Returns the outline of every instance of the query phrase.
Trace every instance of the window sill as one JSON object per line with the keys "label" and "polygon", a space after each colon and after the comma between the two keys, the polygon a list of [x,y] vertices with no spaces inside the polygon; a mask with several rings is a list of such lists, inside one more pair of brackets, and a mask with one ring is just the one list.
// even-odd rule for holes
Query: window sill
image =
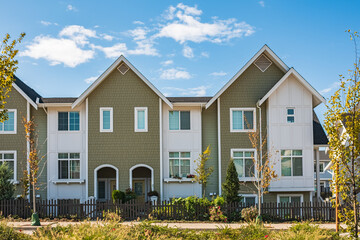
{"label": "window sill", "polygon": [[57,184],[81,184],[85,183],[85,179],[59,179],[57,180],[53,180],[52,183]]}
{"label": "window sill", "polygon": [[11,180],[11,183],[15,185],[18,185],[20,182],[16,180]]}
{"label": "window sill", "polygon": [[257,179],[253,177],[250,177],[246,178],[239,178],[239,181],[242,182],[250,182],[257,181]]}
{"label": "window sill", "polygon": [[232,133],[245,133],[252,132],[256,132],[256,130],[255,129],[243,130],[233,130],[233,129],[229,131]]}
{"label": "window sill", "polygon": [[13,131],[0,131],[0,134],[17,134],[17,132]]}
{"label": "window sill", "polygon": [[184,178],[180,179],[170,178],[166,178],[165,177],[164,182],[169,183],[183,183],[181,182],[191,183],[195,182],[195,179],[193,178]]}

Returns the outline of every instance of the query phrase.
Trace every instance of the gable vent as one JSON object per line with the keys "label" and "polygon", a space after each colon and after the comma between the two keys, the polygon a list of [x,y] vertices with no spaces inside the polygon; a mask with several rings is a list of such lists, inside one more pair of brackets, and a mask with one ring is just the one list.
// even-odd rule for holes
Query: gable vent
{"label": "gable vent", "polygon": [[262,72],[265,72],[266,70],[272,63],[263,53],[254,63]]}
{"label": "gable vent", "polygon": [[129,67],[124,63],[122,63],[117,69],[124,75],[129,69]]}

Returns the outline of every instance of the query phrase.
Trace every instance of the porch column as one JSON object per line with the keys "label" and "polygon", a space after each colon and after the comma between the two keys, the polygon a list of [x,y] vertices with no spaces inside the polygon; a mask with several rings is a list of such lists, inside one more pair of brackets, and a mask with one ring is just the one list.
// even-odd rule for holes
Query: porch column
{"label": "porch column", "polygon": [[320,179],[319,172],[320,174],[319,158],[319,148],[317,147],[315,151],[316,153],[316,186],[317,190],[316,193],[317,199],[319,202],[320,198]]}

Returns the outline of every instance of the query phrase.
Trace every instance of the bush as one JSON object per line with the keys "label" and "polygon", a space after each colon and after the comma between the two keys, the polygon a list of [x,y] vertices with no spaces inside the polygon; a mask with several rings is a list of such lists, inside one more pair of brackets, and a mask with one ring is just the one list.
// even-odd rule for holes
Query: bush
{"label": "bush", "polygon": [[14,240],[27,239],[31,239],[30,236],[27,235],[19,232],[14,229],[14,228],[7,226],[5,222],[0,222],[0,240],[12,239]]}
{"label": "bush", "polygon": [[13,173],[6,162],[4,162],[4,163],[0,165],[0,200],[12,199],[10,198],[12,198],[15,191],[15,186],[11,181],[11,180],[13,177]]}
{"label": "bush", "polygon": [[223,213],[221,210],[220,206],[213,206],[209,208],[211,209],[209,211],[210,215],[210,218],[209,216],[210,221],[218,221],[227,222],[227,218]]}
{"label": "bush", "polygon": [[109,211],[104,211],[103,214],[105,221],[118,222],[123,222],[124,220],[121,216],[121,211],[117,209],[118,210],[113,211],[107,210]]}
{"label": "bush", "polygon": [[123,204],[125,197],[125,193],[121,191],[117,190],[114,190],[112,193],[112,198],[114,202],[120,202],[120,200]]}
{"label": "bush", "polygon": [[238,193],[240,189],[240,185],[238,175],[232,158],[227,169],[226,179],[222,186],[224,198],[227,203],[238,202],[239,202],[240,198],[238,195]]}
{"label": "bush", "polygon": [[125,190],[125,194],[124,201],[125,202],[135,199],[136,199],[136,193],[131,189],[129,188]]}
{"label": "bush", "polygon": [[247,222],[253,222],[255,221],[258,214],[258,211],[256,207],[252,206],[252,207],[242,209],[241,214],[243,219]]}
{"label": "bush", "polygon": [[220,206],[224,205],[225,201],[224,197],[217,196],[216,198],[212,200],[211,204],[214,206]]}

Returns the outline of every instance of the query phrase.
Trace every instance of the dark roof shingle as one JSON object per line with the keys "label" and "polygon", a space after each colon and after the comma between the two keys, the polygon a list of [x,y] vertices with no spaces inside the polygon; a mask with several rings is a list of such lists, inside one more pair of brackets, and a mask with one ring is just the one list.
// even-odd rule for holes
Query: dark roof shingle
{"label": "dark roof shingle", "polygon": [[63,97],[65,98],[58,97],[54,97],[52,98],[42,98],[43,102],[46,103],[71,103],[75,102],[77,98],[71,97]]}
{"label": "dark roof shingle", "polygon": [[211,101],[209,100],[213,97],[167,97],[168,100],[173,103],[178,102],[182,103],[187,102],[192,102],[196,103],[205,102]]}
{"label": "dark roof shingle", "polygon": [[17,77],[14,75],[15,80],[14,81],[15,84],[29,97],[32,101],[36,103],[36,99],[39,98],[39,101],[40,103],[42,98],[41,95],[37,93],[34,89],[31,88]]}
{"label": "dark roof shingle", "polygon": [[313,137],[314,145],[327,145],[328,143],[328,139],[324,130],[315,112],[313,110]]}

